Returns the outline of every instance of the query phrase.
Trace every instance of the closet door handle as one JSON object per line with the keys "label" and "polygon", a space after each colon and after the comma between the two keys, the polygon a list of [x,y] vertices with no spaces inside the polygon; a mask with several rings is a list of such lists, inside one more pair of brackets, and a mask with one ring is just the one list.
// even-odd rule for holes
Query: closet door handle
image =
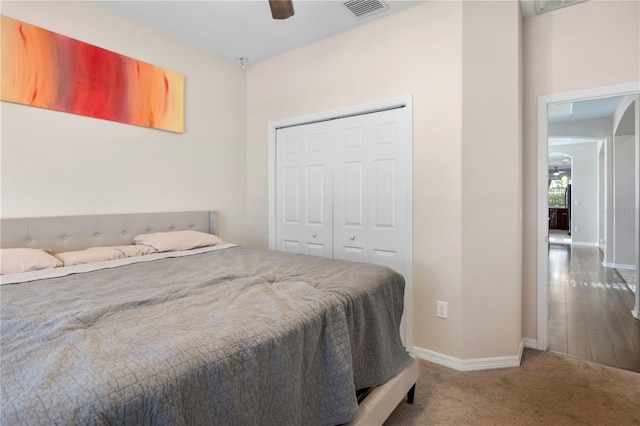
{"label": "closet door handle", "polygon": [[312,236],[314,238],[318,237],[317,236],[317,233],[313,233]]}
{"label": "closet door handle", "polygon": [[355,240],[355,236],[353,235],[352,235],[349,237],[351,241],[354,241]]}

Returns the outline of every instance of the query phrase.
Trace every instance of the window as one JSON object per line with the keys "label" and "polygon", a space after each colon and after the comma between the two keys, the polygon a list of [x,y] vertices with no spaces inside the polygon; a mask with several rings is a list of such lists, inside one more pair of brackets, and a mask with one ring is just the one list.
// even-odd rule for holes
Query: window
{"label": "window", "polygon": [[567,202],[566,198],[566,194],[567,186],[570,183],[568,178],[564,175],[561,179],[554,179],[550,181],[548,193],[548,201],[549,205],[560,205],[565,206]]}

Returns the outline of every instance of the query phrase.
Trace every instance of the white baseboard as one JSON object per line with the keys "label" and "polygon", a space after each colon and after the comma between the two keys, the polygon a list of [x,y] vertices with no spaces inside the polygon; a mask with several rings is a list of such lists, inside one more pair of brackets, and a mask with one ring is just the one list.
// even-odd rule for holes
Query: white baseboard
{"label": "white baseboard", "polygon": [[471,371],[504,368],[519,367],[525,342],[521,341],[518,355],[510,356],[482,358],[470,359],[461,359],[422,348],[414,346],[413,351],[422,359],[460,371]]}
{"label": "white baseboard", "polygon": [[621,264],[606,262],[602,261],[602,265],[606,267],[619,269],[628,270],[636,270],[635,265],[629,264]]}
{"label": "white baseboard", "polygon": [[521,340],[518,351],[518,356],[519,366],[521,362],[524,349],[524,342],[521,338]]}
{"label": "white baseboard", "polygon": [[538,344],[537,340],[532,339],[528,338],[523,338],[522,340],[524,347],[534,349],[538,349]]}
{"label": "white baseboard", "polygon": [[617,269],[630,270],[634,270],[636,269],[635,265],[629,264],[615,264],[614,268],[615,267]]}
{"label": "white baseboard", "polygon": [[570,244],[577,246],[587,246],[596,247],[600,247],[600,243],[596,242],[584,242],[572,241],[572,243]]}

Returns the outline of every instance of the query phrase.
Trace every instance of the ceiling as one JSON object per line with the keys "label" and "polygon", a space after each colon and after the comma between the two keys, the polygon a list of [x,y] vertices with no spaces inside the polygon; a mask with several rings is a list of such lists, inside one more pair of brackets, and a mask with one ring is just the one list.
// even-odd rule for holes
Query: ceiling
{"label": "ceiling", "polygon": [[293,0],[295,15],[287,20],[272,20],[268,0],[219,0],[217,1],[96,1],[100,5],[183,40],[204,50],[238,62],[240,58],[246,58],[246,64],[252,64],[279,54],[401,11],[425,2],[426,0],[403,1],[387,0],[383,2],[388,8],[373,14],[358,18],[344,6],[343,1],[329,0]]}
{"label": "ceiling", "polygon": [[[551,104],[548,111],[548,123],[558,123],[579,120],[602,118],[613,118],[613,117],[624,96],[618,96],[616,97],[610,97],[580,101]],[[550,153],[548,156],[548,163],[550,179],[553,178],[552,174],[557,170],[571,178],[571,160],[570,156],[560,153]],[[549,146],[568,144],[583,143],[592,143],[593,139],[583,138],[550,138]]]}
{"label": "ceiling", "polygon": [[[293,49],[300,47],[404,10],[428,1],[442,1],[438,0],[351,0],[358,2],[376,2],[385,4],[386,9],[358,18],[344,6],[345,0],[293,0],[295,15],[287,20],[272,20],[268,0],[142,0],[135,1],[94,0],[97,4],[210,52],[238,62],[241,57],[246,65],[250,65]],[[519,0],[522,14],[525,18],[536,14],[536,4],[550,3],[555,7],[562,7],[581,0]]]}
{"label": "ceiling", "polygon": [[572,102],[559,103],[550,105],[548,123],[554,123],[608,117],[612,117],[624,96],[612,97],[588,100]]}
{"label": "ceiling", "polygon": [[[570,156],[563,153],[549,153],[548,157],[549,175],[549,179],[556,179],[561,178],[566,175],[569,178],[571,178],[572,164],[572,160]],[[556,172],[560,173],[557,177],[552,174]]]}

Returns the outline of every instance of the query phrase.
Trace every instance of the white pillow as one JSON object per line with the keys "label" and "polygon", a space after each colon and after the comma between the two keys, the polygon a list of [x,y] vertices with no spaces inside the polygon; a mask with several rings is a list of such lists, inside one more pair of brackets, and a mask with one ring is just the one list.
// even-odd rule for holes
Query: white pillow
{"label": "white pillow", "polygon": [[122,246],[114,246],[113,248],[121,251],[127,257],[133,257],[146,255],[156,253],[156,251],[153,247],[142,245],[124,245]]}
{"label": "white pillow", "polygon": [[60,267],[63,266],[63,262],[59,259],[51,255],[44,250],[28,248],[9,248],[0,250],[0,275],[8,274]]}
{"label": "white pillow", "polygon": [[217,235],[190,230],[182,231],[158,232],[155,233],[140,234],[133,238],[133,243],[137,245],[144,245],[152,247],[159,252],[176,251],[187,250],[204,247],[214,246],[223,242]]}
{"label": "white pillow", "polygon": [[88,249],[77,251],[58,253],[55,256],[62,260],[66,266],[91,263],[125,258],[125,254],[120,250],[113,247],[93,247]]}

